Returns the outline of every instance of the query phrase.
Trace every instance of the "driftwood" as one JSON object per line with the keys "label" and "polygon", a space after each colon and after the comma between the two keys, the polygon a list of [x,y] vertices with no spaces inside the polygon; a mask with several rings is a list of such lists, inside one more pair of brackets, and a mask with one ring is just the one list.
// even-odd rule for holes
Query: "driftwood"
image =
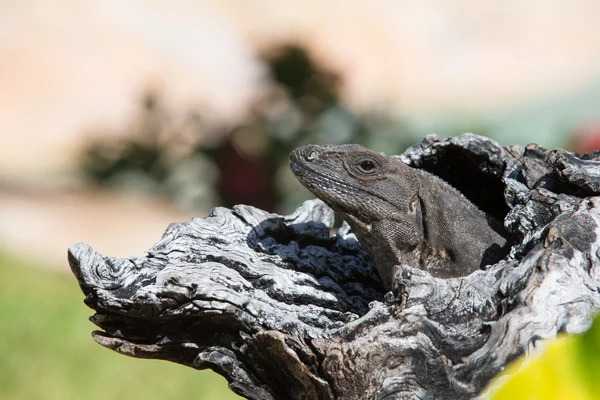
{"label": "driftwood", "polygon": [[600,152],[579,157],[563,150],[546,150],[537,145],[503,147],[486,138],[467,134],[444,141],[431,135],[399,157],[407,163],[441,176],[468,196],[476,205],[503,221],[514,246],[501,262],[463,278],[439,280],[417,269],[403,269],[407,300],[402,308],[397,301],[388,302],[376,272],[346,224],[332,235],[333,212],[319,200],[306,201],[293,215],[279,216],[248,206],[214,209],[208,217],[171,225],[144,258],[118,259],[101,256],[84,243],[69,248],[69,262],[86,297],[84,302],[97,312],[91,319],[102,330],[92,333],[98,343],[125,355],[168,360],[199,369],[210,368],[227,378],[232,391],[251,399],[455,399],[475,397],[508,362],[561,332],[578,333],[587,329],[600,300]]}

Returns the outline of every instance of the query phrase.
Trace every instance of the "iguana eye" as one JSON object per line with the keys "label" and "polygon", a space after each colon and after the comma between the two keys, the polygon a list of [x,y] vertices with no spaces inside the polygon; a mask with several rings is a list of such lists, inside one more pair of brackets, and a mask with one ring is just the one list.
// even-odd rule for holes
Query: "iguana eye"
{"label": "iguana eye", "polygon": [[375,168],[375,164],[371,161],[366,160],[368,161],[363,161],[360,165],[361,169],[366,170],[364,171],[369,171]]}
{"label": "iguana eye", "polygon": [[370,173],[374,172],[377,168],[378,167],[378,163],[374,160],[368,158],[366,159],[362,159],[358,160],[356,164],[358,169],[362,172],[365,173]]}

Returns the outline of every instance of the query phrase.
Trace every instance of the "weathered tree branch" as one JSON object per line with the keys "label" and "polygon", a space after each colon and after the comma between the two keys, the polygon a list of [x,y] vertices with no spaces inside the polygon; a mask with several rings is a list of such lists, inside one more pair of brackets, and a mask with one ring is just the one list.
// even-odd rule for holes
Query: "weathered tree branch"
{"label": "weathered tree branch", "polygon": [[509,255],[499,263],[463,278],[439,280],[418,269],[403,269],[408,297],[404,308],[384,300],[384,292],[375,270],[346,224],[332,236],[333,214],[320,200],[307,201],[291,216],[278,216],[247,206],[214,209],[208,217],[170,226],[146,257],[135,259],[104,258],[82,242],[69,248],[69,262],[86,297],[85,303],[97,312],[91,320],[102,329],[93,333],[99,344],[129,356],[170,360],[199,369],[210,368],[226,377],[233,391],[251,399],[323,399],[472,398],[511,360],[560,332],[578,333],[586,330],[600,301],[600,153],[580,157],[562,150],[547,150],[535,145],[502,147],[487,138],[467,134],[441,141],[431,135],[399,157],[406,163],[441,176],[471,199],[476,205],[505,222],[514,244]]}

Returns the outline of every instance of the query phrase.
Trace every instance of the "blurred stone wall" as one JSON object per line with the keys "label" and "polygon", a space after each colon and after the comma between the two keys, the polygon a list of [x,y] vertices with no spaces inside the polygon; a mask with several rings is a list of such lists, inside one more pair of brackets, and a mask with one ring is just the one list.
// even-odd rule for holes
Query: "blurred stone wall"
{"label": "blurred stone wall", "polygon": [[[458,126],[477,127],[479,119],[500,125],[506,119],[521,121],[518,110],[525,109],[528,116],[546,111],[526,108],[531,104],[549,103],[594,86],[600,74],[599,2],[587,1],[482,2],[471,0],[447,2],[443,0],[346,2],[290,1],[182,1],[163,2],[141,1],[76,1],[46,2],[27,0],[0,3],[0,178],[14,177],[43,183],[51,172],[77,165],[74,160],[92,127],[109,134],[129,121],[141,93],[150,87],[159,89],[172,109],[198,107],[208,110],[217,123],[238,123],[262,96],[266,71],[256,55],[282,43],[297,43],[308,49],[315,59],[340,75],[342,100],[357,110],[381,109],[413,120],[423,134],[451,122]],[[565,132],[578,119],[587,120],[594,111],[572,111],[559,117],[541,119],[538,137],[532,132],[532,141],[557,131],[556,124]],[[523,137],[526,122],[498,129],[509,141]],[[583,108],[598,105],[600,98],[588,96],[580,102]]]}

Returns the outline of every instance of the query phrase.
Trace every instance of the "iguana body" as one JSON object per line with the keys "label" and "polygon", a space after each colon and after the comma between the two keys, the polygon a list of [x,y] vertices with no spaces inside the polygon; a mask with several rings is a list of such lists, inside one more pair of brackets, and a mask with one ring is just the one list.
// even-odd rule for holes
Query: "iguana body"
{"label": "iguana body", "polygon": [[423,269],[438,277],[444,278],[465,276],[485,265],[487,260],[486,251],[504,246],[506,240],[491,227],[489,218],[459,192],[440,178],[426,172],[409,167],[397,159],[385,156],[358,145],[306,145],[295,149],[290,156],[291,169],[303,185],[337,212],[349,223],[360,242],[373,259],[385,287],[392,290],[398,265],[406,265]]}

